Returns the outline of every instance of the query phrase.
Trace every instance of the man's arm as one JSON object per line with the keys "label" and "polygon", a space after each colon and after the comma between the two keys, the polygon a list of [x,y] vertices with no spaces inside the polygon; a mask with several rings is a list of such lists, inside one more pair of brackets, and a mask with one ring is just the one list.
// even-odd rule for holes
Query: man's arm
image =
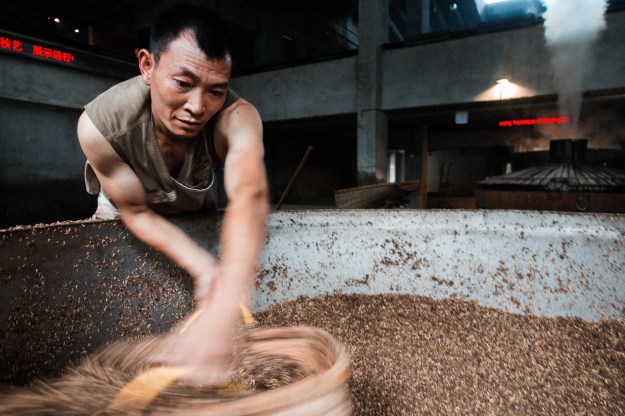
{"label": "man's arm", "polygon": [[210,290],[202,293],[198,307],[203,310],[199,317],[184,325],[185,331],[172,337],[156,359],[178,365],[184,365],[191,369],[188,380],[201,384],[215,384],[225,381],[226,362],[232,351],[233,338],[240,315],[239,303],[247,302],[251,283],[264,242],[266,222],[269,210],[267,181],[263,159],[262,124],[256,109],[244,100],[240,100],[218,116],[215,128],[215,138],[222,146],[225,155],[224,180],[228,201],[222,224],[219,267],[214,267],[212,257],[198,246],[183,232],[147,207],[142,185],[129,166],[125,164],[84,112],[79,122],[78,133],[81,145],[104,189],[117,206],[127,227],[144,242],[161,251],[187,270],[194,278],[202,280],[208,269],[211,274],[208,280],[215,274]]}
{"label": "man's arm", "polygon": [[221,236],[220,271],[224,278],[232,288],[223,289],[243,294],[248,290],[251,279],[255,274],[257,263],[265,241],[266,222],[269,210],[268,191],[265,168],[263,159],[264,153],[262,138],[262,124],[256,109],[246,101],[239,99],[236,103],[221,115],[216,124],[215,138],[226,137],[228,147],[224,167],[224,184],[228,202],[223,220]]}
{"label": "man's arm", "polygon": [[200,247],[180,229],[148,208],[144,189],[139,179],[129,166],[124,162],[98,130],[84,111],[79,120],[77,132],[80,144],[86,156],[94,170],[103,188],[120,211],[122,219],[130,231],[146,244],[160,251],[186,270],[196,281],[209,280],[215,271],[216,261],[208,252]]}
{"label": "man's arm", "polygon": [[259,258],[265,239],[266,222],[269,210],[267,181],[263,159],[262,124],[255,108],[247,102],[240,100],[220,115],[215,127],[215,137],[219,143],[227,145],[224,170],[224,181],[228,202],[222,222],[220,258],[218,272],[209,293],[198,303],[202,313],[194,319],[190,319],[184,330],[171,340],[171,346],[158,358],[162,361],[185,366],[190,370],[185,379],[196,384],[218,384],[226,381],[227,360],[231,355],[236,328],[241,319],[239,303],[247,303],[251,281],[254,276]]}

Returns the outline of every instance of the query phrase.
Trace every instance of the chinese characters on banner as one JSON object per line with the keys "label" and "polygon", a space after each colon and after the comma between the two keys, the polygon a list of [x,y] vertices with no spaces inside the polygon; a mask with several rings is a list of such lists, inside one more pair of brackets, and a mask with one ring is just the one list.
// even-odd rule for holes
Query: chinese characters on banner
{"label": "chinese characters on banner", "polygon": [[4,49],[8,49],[19,52],[23,52],[22,46],[23,46],[22,42],[21,41],[8,38],[4,37],[0,37],[0,48]]}
{"label": "chinese characters on banner", "polygon": [[37,57],[54,60],[66,63],[71,63],[75,61],[75,57],[70,53],[34,44],[30,45],[19,40],[3,36],[0,36],[0,50],[6,50],[23,54],[28,54]]}
{"label": "chinese characters on banner", "polygon": [[546,124],[554,124],[569,123],[569,117],[542,117],[544,118],[531,119],[509,120],[504,120],[498,122],[500,127],[525,126],[529,125]]}

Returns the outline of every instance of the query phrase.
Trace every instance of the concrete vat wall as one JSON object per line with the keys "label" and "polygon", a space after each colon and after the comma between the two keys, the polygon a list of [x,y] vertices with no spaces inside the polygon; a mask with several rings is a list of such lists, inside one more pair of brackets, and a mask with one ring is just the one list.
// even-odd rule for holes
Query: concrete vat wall
{"label": "concrete vat wall", "polygon": [[264,309],[273,303],[294,299],[299,295],[312,296],[335,292],[375,294],[383,293],[416,294],[437,299],[451,297],[476,301],[482,305],[514,313],[544,316],[577,316],[588,320],[625,317],[625,216],[602,214],[567,214],[525,211],[452,210],[349,210],[272,214],[269,224],[269,236],[257,285],[258,309]]}
{"label": "concrete vat wall", "polygon": [[[256,311],[298,297],[337,293],[352,294],[414,294],[437,299],[455,297],[513,313],[547,316],[577,316],[588,320],[625,317],[625,215],[539,213],[516,211],[488,211],[384,210],[273,212],[268,223],[266,244],[255,281]],[[164,331],[191,310],[193,286],[190,277],[174,264],[133,237],[118,220],[46,226],[0,231],[0,257],[4,259],[0,271],[0,328],[4,336],[0,343],[0,374],[3,380],[25,381],[36,374],[58,370],[72,360],[115,338]],[[184,216],[171,219],[207,250],[218,254],[220,216]]]}

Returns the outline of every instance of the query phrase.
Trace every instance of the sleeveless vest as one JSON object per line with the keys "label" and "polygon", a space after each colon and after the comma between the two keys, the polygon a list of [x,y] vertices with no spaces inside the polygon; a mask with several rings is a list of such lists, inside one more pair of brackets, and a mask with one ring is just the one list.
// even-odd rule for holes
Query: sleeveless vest
{"label": "sleeveless vest", "polygon": [[[215,169],[221,163],[214,149],[213,136],[215,114],[198,135],[189,142],[183,165],[175,178],[171,176],[165,165],[156,139],[151,111],[150,91],[139,75],[106,90],[83,108],[96,127],[117,153],[133,170],[143,185],[149,207],[162,214],[172,214],[199,210],[216,206],[212,189],[215,178]],[[85,167],[85,182],[87,190],[91,194],[98,194],[101,186],[88,160]],[[220,112],[234,103],[240,97],[229,88],[225,102]]]}

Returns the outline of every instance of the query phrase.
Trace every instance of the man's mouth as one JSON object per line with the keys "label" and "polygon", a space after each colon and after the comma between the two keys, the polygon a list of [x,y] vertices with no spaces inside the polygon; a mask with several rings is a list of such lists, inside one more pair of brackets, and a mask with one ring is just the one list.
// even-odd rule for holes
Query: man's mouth
{"label": "man's mouth", "polygon": [[199,125],[201,123],[190,120],[178,119],[181,122],[185,124],[193,126],[195,125]]}
{"label": "man's mouth", "polygon": [[176,119],[176,120],[181,128],[186,129],[194,129],[200,126],[202,124],[199,122],[190,120],[182,119]]}

